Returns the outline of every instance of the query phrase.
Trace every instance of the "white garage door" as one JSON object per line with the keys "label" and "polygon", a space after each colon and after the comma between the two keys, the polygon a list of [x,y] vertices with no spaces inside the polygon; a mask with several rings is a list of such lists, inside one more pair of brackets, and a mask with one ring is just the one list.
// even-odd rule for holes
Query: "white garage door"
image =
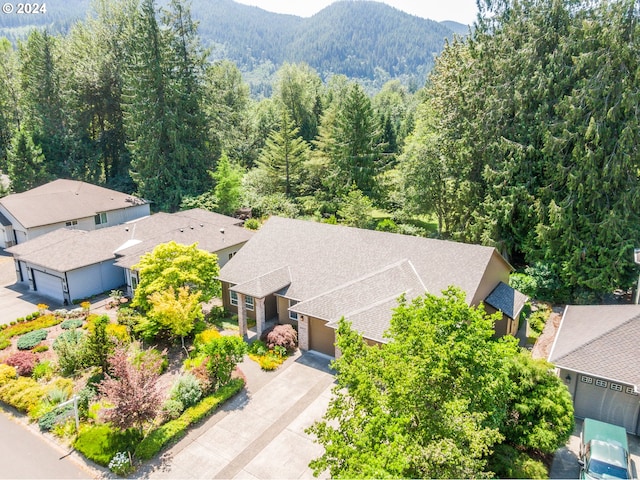
{"label": "white garage door", "polygon": [[628,432],[638,434],[637,430],[638,416],[640,412],[640,396],[633,394],[633,389],[628,386],[584,375],[579,375],[575,398],[575,416],[582,418],[590,418],[625,427]]}
{"label": "white garage door", "polygon": [[62,278],[36,270],[33,270],[33,276],[35,284],[35,290],[41,295],[49,297],[56,300],[61,304],[64,302],[64,295],[62,287]]}

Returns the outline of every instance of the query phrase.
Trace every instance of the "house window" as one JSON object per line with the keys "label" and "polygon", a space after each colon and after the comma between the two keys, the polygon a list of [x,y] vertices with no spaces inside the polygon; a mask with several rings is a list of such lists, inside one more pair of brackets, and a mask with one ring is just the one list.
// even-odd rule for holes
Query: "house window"
{"label": "house window", "polygon": [[73,220],[71,221],[67,221],[65,224],[66,227],[72,227],[77,226],[78,222],[77,220]]}
{"label": "house window", "polygon": [[[289,310],[289,319],[297,321],[298,319],[298,313],[293,311]],[[298,303],[298,301],[293,300],[289,300],[289,308],[290,308]]]}
{"label": "house window", "polygon": [[231,290],[229,291],[230,297],[230,301],[231,305],[236,306],[238,306],[238,297],[236,292]]}
{"label": "house window", "polygon": [[97,225],[106,224],[107,222],[107,216],[106,212],[102,212],[95,215],[94,220],[95,218],[95,224]]}
{"label": "house window", "polygon": [[598,386],[603,388],[607,388],[608,384],[608,382],[600,379],[596,379],[595,383],[597,387]]}
{"label": "house window", "polygon": [[581,382],[592,384],[593,383],[593,379],[591,377],[583,376],[585,375],[581,376]]}
{"label": "house window", "polygon": [[233,252],[228,254],[228,258],[229,260],[235,256],[237,252]]}
{"label": "house window", "polygon": [[137,274],[132,272],[131,275],[131,286],[132,290],[135,290],[137,288],[138,284],[138,279]]}
{"label": "house window", "polygon": [[639,394],[635,392],[634,387],[627,387],[625,391],[626,391],[627,394],[633,395],[637,395]]}
{"label": "house window", "polygon": [[245,299],[245,303],[246,309],[251,311],[254,310],[254,299],[252,296],[248,295],[246,295]]}
{"label": "house window", "polygon": [[622,392],[623,391],[623,387],[622,386],[617,384],[611,383],[610,388],[613,390]]}

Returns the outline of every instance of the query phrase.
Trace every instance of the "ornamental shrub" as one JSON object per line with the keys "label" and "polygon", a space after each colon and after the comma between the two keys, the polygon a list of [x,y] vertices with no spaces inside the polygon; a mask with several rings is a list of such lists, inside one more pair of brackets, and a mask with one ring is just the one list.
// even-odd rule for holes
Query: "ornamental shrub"
{"label": "ornamental shrub", "polygon": [[2,338],[0,338],[0,350],[4,350],[5,349],[11,345],[11,343],[8,339]]}
{"label": "ornamental shrub", "polygon": [[527,453],[518,450],[507,444],[500,444],[495,447],[494,452],[489,460],[488,467],[495,474],[497,478],[533,479],[538,478],[548,478],[548,472],[546,466],[540,461],[530,457]]}
{"label": "ornamental shrub", "polygon": [[15,380],[8,382],[0,388],[0,400],[14,407],[23,413],[27,413],[36,407],[40,402],[42,398],[46,393],[46,387],[41,385],[30,377],[20,377]]}
{"label": "ornamental shrub", "polygon": [[21,376],[31,376],[34,368],[37,362],[37,357],[34,353],[26,351],[23,351],[15,353],[5,360],[5,364],[15,367],[17,374]]}
{"label": "ornamental shrub", "polygon": [[83,325],[84,321],[83,319],[68,319],[64,321],[60,324],[61,328],[66,330],[73,329],[80,327]]}
{"label": "ornamental shrub", "polygon": [[204,346],[213,340],[221,337],[222,336],[219,331],[215,328],[211,328],[203,331],[195,335],[194,341],[193,345],[196,351],[200,351]]}
{"label": "ornamental shrub", "polygon": [[17,345],[18,350],[27,350],[31,349],[37,345],[48,336],[48,331],[43,329],[39,329],[27,333],[18,338]]}
{"label": "ornamental shrub", "polygon": [[292,325],[286,324],[281,325],[277,325],[269,329],[265,330],[261,336],[261,340],[264,341],[269,349],[274,349],[274,347],[279,346],[284,347],[289,353],[295,350],[297,346],[297,333]]}
{"label": "ornamental shrub", "polygon": [[187,408],[197,403],[201,399],[203,392],[199,381],[192,373],[184,373],[175,383],[170,394],[171,399],[176,400],[181,402],[184,408]]}
{"label": "ornamental shrub", "polygon": [[54,365],[50,361],[46,360],[36,364],[33,369],[32,373],[32,377],[36,380],[50,380],[54,373]]}
{"label": "ornamental shrub", "polygon": [[53,348],[58,356],[58,364],[61,371],[64,375],[71,375],[86,365],[86,335],[80,330],[67,330],[57,337],[53,344]]}
{"label": "ornamental shrub", "polygon": [[127,451],[133,451],[140,442],[142,438],[140,432],[136,429],[130,429],[122,431],[105,424],[82,428],[73,446],[87,458],[102,466],[107,467],[112,459],[118,452]]}
{"label": "ornamental shrub", "polygon": [[61,420],[67,418],[67,413],[73,409],[73,405],[70,404],[63,407],[53,409],[46,413],[41,416],[38,420],[38,425],[41,431],[46,432],[52,430],[55,425]]}
{"label": "ornamental shrub", "polygon": [[49,346],[47,345],[41,344],[39,345],[38,345],[31,350],[34,353],[39,353],[44,352],[49,350]]}
{"label": "ornamental shrub", "polygon": [[15,380],[18,376],[17,372],[15,367],[10,366],[0,362],[0,387],[1,387],[10,381]]}
{"label": "ornamental shrub", "polygon": [[161,412],[164,418],[171,420],[175,420],[181,415],[184,410],[184,405],[180,401],[176,399],[171,398],[166,400],[162,407]]}
{"label": "ornamental shrub", "polygon": [[125,476],[133,470],[133,466],[131,460],[129,452],[119,452],[110,460],[108,467],[111,471],[120,476]]}

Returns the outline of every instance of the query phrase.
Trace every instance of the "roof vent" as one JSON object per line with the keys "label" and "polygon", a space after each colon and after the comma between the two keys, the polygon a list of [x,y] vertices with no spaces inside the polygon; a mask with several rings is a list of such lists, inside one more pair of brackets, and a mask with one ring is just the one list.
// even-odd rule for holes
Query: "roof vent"
{"label": "roof vent", "polygon": [[184,232],[184,229],[182,228],[180,228],[180,232]]}
{"label": "roof vent", "polygon": [[204,227],[204,224],[202,223],[200,223],[200,227]]}
{"label": "roof vent", "polygon": [[195,228],[192,226],[190,226],[190,229],[192,230]]}
{"label": "roof vent", "polygon": [[225,231],[225,230],[224,228],[220,228],[220,233],[224,235]]}

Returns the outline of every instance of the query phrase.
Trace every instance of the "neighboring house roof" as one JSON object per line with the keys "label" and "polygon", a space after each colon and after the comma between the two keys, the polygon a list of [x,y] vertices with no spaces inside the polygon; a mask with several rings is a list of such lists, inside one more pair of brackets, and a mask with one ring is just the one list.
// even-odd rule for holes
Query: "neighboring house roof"
{"label": "neighboring house roof", "polygon": [[640,336],[640,305],[602,305],[600,306],[568,306],[565,311],[549,356],[549,361],[559,367],[632,385],[640,385],[640,362],[638,362],[638,340]]}
{"label": "neighboring house roof", "polygon": [[122,209],[147,203],[143,200],[130,195],[80,181],[59,179],[25,192],[9,195],[0,199],[0,204],[26,228],[30,228],[47,225],[94,216],[98,213]]}
{"label": "neighboring house roof", "polygon": [[[355,320],[367,325],[366,337],[379,339],[388,325],[391,308],[397,305],[397,297],[404,293],[409,298],[428,292],[437,294],[453,284],[465,292],[467,302],[471,303],[475,297],[491,262],[500,262],[506,271],[512,269],[494,248],[426,238],[380,232],[299,220],[271,217],[237,255],[221,269],[220,279],[233,285],[231,290],[252,295],[246,287],[266,274],[288,268],[290,282],[270,292],[263,288],[258,296],[275,293],[300,302],[289,310],[327,320],[330,327],[343,315],[355,324]],[[382,302],[378,307],[372,306]]]}
{"label": "neighboring house roof", "polygon": [[252,232],[238,225],[239,220],[203,210],[196,209],[172,214],[157,214],[120,225],[93,231],[86,231],[61,228],[6,250],[17,258],[61,273],[119,257],[115,264],[127,269],[136,264],[144,253],[152,251],[155,246],[172,240],[182,244],[190,245],[197,242],[199,248],[212,252],[245,242],[252,236]]}
{"label": "neighboring house roof", "polygon": [[486,298],[484,302],[511,318],[516,320],[529,297],[516,290],[503,282],[500,282],[487,298]]}

